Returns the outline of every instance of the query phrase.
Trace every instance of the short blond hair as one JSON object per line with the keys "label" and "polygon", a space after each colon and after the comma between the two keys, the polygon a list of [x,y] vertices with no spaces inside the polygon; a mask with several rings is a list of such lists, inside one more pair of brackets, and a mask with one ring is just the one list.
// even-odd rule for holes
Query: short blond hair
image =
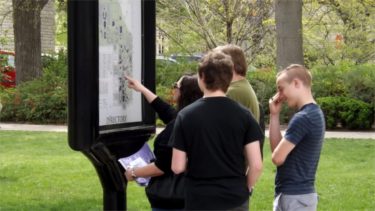
{"label": "short blond hair", "polygon": [[293,79],[297,78],[302,81],[305,86],[307,87],[311,87],[312,81],[312,76],[310,72],[307,68],[302,65],[298,64],[292,64],[290,65],[278,73],[277,76],[278,77],[283,74],[285,73],[287,82],[290,83]]}

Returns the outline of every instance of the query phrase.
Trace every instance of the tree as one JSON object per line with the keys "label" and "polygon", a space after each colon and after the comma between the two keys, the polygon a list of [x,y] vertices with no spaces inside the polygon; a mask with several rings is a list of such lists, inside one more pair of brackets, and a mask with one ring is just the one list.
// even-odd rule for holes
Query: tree
{"label": "tree", "polygon": [[15,64],[17,71],[17,76],[16,80],[17,84],[34,79],[41,75],[41,21],[40,17],[41,11],[48,1],[49,0],[12,0],[13,6],[13,25],[14,31],[15,53],[16,53],[15,60]]}
{"label": "tree", "polygon": [[67,4],[67,0],[57,0],[55,1],[56,5],[56,42],[57,46],[65,48],[67,47]]}
{"label": "tree", "polygon": [[312,65],[317,64],[334,65],[343,61],[348,61],[352,63],[358,64],[375,61],[375,27],[373,27],[375,24],[375,5],[373,0],[321,0],[317,1],[309,0],[305,0],[304,5],[304,22],[306,50],[307,59]]}
{"label": "tree", "polygon": [[277,38],[277,50],[276,61],[277,69],[280,70],[286,67],[290,64],[296,63],[304,65],[303,53],[303,49],[302,14],[302,0],[276,0],[275,5],[276,36]]}
{"label": "tree", "polygon": [[273,13],[273,5],[271,0],[204,0],[159,0],[157,3],[157,25],[158,29],[173,42],[170,51],[175,52],[185,52],[189,53],[200,52],[204,52],[219,45],[230,43],[238,45],[242,47],[247,55],[250,62],[260,53],[268,50],[265,38],[272,33],[273,28],[270,24],[270,20]]}

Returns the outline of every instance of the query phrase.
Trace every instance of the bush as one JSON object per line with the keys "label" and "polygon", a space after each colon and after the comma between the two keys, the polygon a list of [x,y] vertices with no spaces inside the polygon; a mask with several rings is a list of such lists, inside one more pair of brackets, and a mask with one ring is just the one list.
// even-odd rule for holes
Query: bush
{"label": "bush", "polygon": [[375,105],[375,82],[375,64],[369,64],[357,65],[346,63],[342,63],[334,66],[317,66],[311,70],[313,77],[313,93],[316,98],[321,97],[335,96],[348,97],[360,100],[370,104]]}
{"label": "bush", "polygon": [[163,60],[157,60],[156,63],[156,86],[172,87],[173,83],[177,81],[183,74],[188,73],[197,73],[197,62],[181,62],[179,63],[167,62]]}
{"label": "bush", "polygon": [[352,68],[347,64],[340,64],[342,65],[328,66],[318,66],[311,69],[311,71],[313,78],[313,83],[312,90],[315,97],[339,96],[348,96],[349,92],[346,81],[344,76],[346,72],[347,72]]}
{"label": "bush", "polygon": [[374,107],[368,103],[358,100],[350,98],[342,97],[324,97],[322,98],[317,98],[318,103],[322,109],[325,115],[326,123],[326,127],[329,129],[334,129],[338,126],[339,122],[343,128],[350,129],[371,129],[372,125],[374,121]]}
{"label": "bush", "polygon": [[268,122],[269,118],[269,110],[268,101],[276,92],[276,83],[275,85],[276,79],[276,74],[275,70],[271,69],[266,69],[262,70],[258,70],[249,72],[248,71],[247,78],[254,90],[257,96],[259,102],[263,109],[265,116],[265,122]]}
{"label": "bush", "polygon": [[375,107],[375,65],[373,64],[363,64],[365,65],[360,65],[352,66],[350,71],[345,74],[344,77],[346,85],[348,88],[348,93],[349,91],[348,97],[354,98],[371,104]]}
{"label": "bush", "polygon": [[[193,62],[189,61],[179,60],[179,62],[171,62],[167,60],[156,60],[156,93],[160,98],[169,103],[172,104],[174,103],[172,97],[172,85],[184,74],[192,74],[197,73],[197,68],[198,63],[193,61]],[[160,127],[163,123],[156,122]]]}
{"label": "bush", "polygon": [[51,56],[47,66],[43,68],[43,76],[32,81],[26,82],[17,86],[15,89],[3,89],[0,95],[0,98],[3,105],[3,109],[1,113],[1,120],[6,121],[24,122],[45,123],[66,123],[67,111],[67,57],[66,52],[61,51],[57,56]]}

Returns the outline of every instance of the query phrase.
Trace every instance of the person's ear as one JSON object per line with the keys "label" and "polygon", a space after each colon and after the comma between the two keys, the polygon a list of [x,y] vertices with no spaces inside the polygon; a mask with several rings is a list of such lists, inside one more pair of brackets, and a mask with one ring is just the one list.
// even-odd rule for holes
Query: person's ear
{"label": "person's ear", "polygon": [[202,81],[203,83],[204,81],[204,73],[200,73],[202,74],[198,74],[198,79]]}
{"label": "person's ear", "polygon": [[301,84],[302,85],[300,80],[296,79],[293,79],[292,84],[293,82],[294,87],[299,88],[300,88]]}

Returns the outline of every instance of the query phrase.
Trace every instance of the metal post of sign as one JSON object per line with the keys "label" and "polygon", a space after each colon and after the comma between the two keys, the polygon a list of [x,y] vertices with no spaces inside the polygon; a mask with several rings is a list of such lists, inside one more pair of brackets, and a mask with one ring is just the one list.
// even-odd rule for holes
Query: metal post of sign
{"label": "metal post of sign", "polygon": [[125,75],[131,75],[141,81],[148,89],[155,91],[155,0],[92,0],[88,1],[76,0],[68,0],[68,51],[69,69],[68,136],[69,146],[74,150],[82,152],[94,166],[99,177],[103,191],[103,210],[127,210],[126,194],[127,182],[124,176],[124,168],[117,162],[119,158],[128,156],[138,151],[155,131],[155,115],[152,109],[141,95],[129,89],[123,77]]}

